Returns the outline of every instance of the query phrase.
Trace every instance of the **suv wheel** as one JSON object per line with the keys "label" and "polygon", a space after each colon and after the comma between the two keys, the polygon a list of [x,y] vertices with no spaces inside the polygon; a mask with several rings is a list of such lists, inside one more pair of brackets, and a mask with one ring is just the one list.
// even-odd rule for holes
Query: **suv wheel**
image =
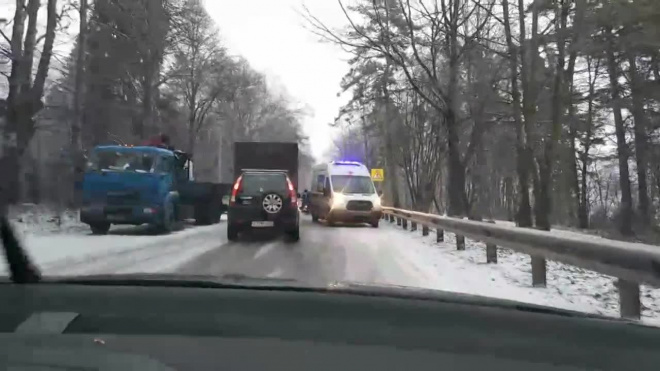
{"label": "suv wheel", "polygon": [[288,231],[287,232],[287,236],[289,237],[290,241],[295,242],[299,241],[300,237],[300,233],[299,226],[296,226],[295,229]]}
{"label": "suv wheel", "polygon": [[107,234],[110,228],[110,223],[100,222],[101,223],[96,223],[90,224],[90,227],[94,235],[103,235]]}
{"label": "suv wheel", "polygon": [[238,238],[238,229],[236,225],[231,223],[228,223],[227,226],[227,237],[229,241],[236,241]]}
{"label": "suv wheel", "polygon": [[269,193],[263,197],[262,206],[265,211],[270,214],[275,214],[279,213],[282,209],[284,205],[284,201],[282,197],[275,193]]}

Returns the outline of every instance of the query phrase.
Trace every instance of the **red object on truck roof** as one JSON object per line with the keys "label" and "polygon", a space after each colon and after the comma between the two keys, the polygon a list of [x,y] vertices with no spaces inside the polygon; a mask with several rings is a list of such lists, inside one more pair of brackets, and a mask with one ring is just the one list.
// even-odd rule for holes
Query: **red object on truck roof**
{"label": "red object on truck roof", "polygon": [[169,136],[165,134],[160,134],[158,135],[153,137],[145,141],[143,145],[147,146],[151,146],[164,148],[171,149],[170,143]]}

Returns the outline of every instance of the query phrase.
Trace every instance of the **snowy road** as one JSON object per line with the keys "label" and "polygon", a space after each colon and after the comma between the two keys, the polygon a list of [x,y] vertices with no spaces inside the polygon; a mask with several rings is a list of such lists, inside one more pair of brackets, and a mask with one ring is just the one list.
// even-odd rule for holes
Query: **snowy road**
{"label": "snowy road", "polygon": [[[436,243],[434,234],[425,237],[419,232],[406,231],[384,221],[377,230],[369,226],[329,226],[313,223],[307,215],[301,223],[301,240],[297,243],[289,243],[282,237],[264,235],[246,236],[239,242],[228,242],[226,238],[226,221],[207,227],[189,227],[168,235],[152,235],[140,228],[116,228],[108,236],[92,236],[87,229],[76,226],[63,233],[26,233],[23,239],[31,256],[45,275],[111,274],[124,273],[240,274],[249,276],[294,279],[307,284],[324,286],[334,281],[348,281],[428,288],[487,296],[614,316],[618,315],[618,297],[612,278],[550,261],[548,268],[548,288],[531,288],[529,257],[506,249],[498,249],[498,264],[486,264],[483,244],[467,241],[465,251],[455,250],[453,234],[447,233],[445,243]],[[660,290],[643,287],[643,314],[648,322],[660,324]],[[0,274],[6,274],[6,267],[1,264]]]}
{"label": "snowy road", "polygon": [[301,222],[301,240],[297,243],[287,242],[283,237],[271,238],[267,235],[248,236],[239,242],[226,243],[181,266],[176,272],[195,274],[211,274],[238,273],[250,276],[294,279],[314,285],[325,285],[331,282],[347,280],[364,282],[419,286],[419,273],[397,259],[396,249],[400,248],[388,236],[395,230],[376,230],[369,226],[344,226],[328,227],[323,224],[312,223],[308,217]]}
{"label": "snowy road", "polygon": [[369,226],[344,226],[328,227],[322,224],[312,223],[308,216],[301,221],[301,240],[297,243],[287,242],[283,236],[273,236],[266,233],[242,237],[239,242],[228,242],[226,238],[226,222],[206,227],[190,227],[169,235],[150,235],[145,228],[114,228],[108,236],[92,236],[88,231],[69,234],[38,236],[29,235],[23,240],[36,263],[46,275],[102,274],[123,273],[148,273],[217,274],[237,273],[257,277],[290,278],[314,285],[323,285],[335,281],[347,280],[374,283],[419,286],[427,286],[435,279],[426,279],[418,267],[414,266],[398,252],[407,237],[400,232],[386,226],[377,230]]}

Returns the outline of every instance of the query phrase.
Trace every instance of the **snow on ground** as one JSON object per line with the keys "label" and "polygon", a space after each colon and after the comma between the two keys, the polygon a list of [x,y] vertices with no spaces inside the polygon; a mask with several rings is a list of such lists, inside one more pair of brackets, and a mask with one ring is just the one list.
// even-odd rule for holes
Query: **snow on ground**
{"label": "snow on ground", "polygon": [[[498,247],[498,264],[486,264],[485,244],[466,239],[466,251],[457,251],[455,247],[455,234],[445,232],[445,242],[436,244],[436,234],[432,231],[427,237],[421,236],[421,228],[414,232],[404,230],[394,224],[381,223],[385,239],[398,248],[394,249],[402,269],[413,267],[418,270],[420,281],[417,286],[506,299],[553,307],[592,313],[615,317],[619,317],[618,298],[618,291],[614,284],[615,278],[561,263],[548,260],[546,288],[535,288],[531,286],[531,264],[529,256],[511,250]],[[660,289],[641,286],[641,293],[643,322],[660,326]],[[574,237],[580,233],[565,231]]]}
{"label": "snow on ground", "polygon": [[58,208],[41,205],[29,204],[26,203],[9,208],[9,217],[16,231],[23,234],[40,234],[38,235],[57,233],[74,233],[84,231],[88,231],[89,227],[79,222],[78,213],[77,211],[62,209],[58,210]]}
{"label": "snow on ground", "polygon": [[[79,222],[77,212],[65,211],[58,213],[47,207],[26,204],[10,210],[10,218],[32,261],[47,275],[97,274],[112,273],[150,273],[167,272],[222,243],[225,235],[219,235],[215,226],[187,228],[165,235],[154,235],[145,227],[113,226],[108,236],[93,236],[88,226]],[[0,259],[0,276],[7,275],[7,267],[5,259]],[[180,243],[185,240],[185,244]]]}
{"label": "snow on ground", "polygon": [[[574,229],[569,229],[566,227],[556,226],[552,226],[552,233],[562,236],[570,238],[575,238],[586,239],[584,238],[593,239],[604,239],[614,241],[605,237],[596,234],[584,232],[580,230]],[[512,227],[517,227],[515,222],[499,220],[495,220],[496,225],[500,225]]]}
{"label": "snow on ground", "polygon": [[[445,233],[445,243],[435,243],[435,232],[424,238],[419,231],[407,231],[384,221],[378,231],[368,228],[358,235],[363,249],[346,248],[349,253],[345,279],[366,279],[378,283],[429,288],[500,298],[548,306],[618,317],[618,293],[612,277],[553,261],[548,261],[547,288],[532,288],[531,283],[531,271],[530,256],[498,247],[498,264],[486,264],[485,245],[466,239],[466,251],[455,250],[455,235]],[[24,205],[11,211],[11,219],[34,261],[46,275],[92,274],[144,272],[148,273],[167,272],[225,242],[225,236],[215,226],[188,228],[166,235],[156,235],[131,227],[114,227],[108,236],[92,236],[87,226],[77,221],[77,213],[66,211],[58,213],[38,205]],[[641,286],[643,322],[660,325],[660,290]],[[570,237],[599,239],[603,237],[567,230],[552,231]],[[357,236],[349,230],[336,229],[331,237],[340,241]],[[0,275],[7,275],[5,260],[0,258]],[[501,225],[514,225],[509,222],[497,221]]]}

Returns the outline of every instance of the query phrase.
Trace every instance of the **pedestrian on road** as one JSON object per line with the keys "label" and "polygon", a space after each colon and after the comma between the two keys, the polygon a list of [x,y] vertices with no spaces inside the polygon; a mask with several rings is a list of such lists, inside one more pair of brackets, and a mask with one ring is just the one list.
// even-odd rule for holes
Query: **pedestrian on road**
{"label": "pedestrian on road", "polygon": [[309,194],[307,189],[305,189],[302,195],[302,205],[303,209],[307,204],[308,206],[309,200]]}

